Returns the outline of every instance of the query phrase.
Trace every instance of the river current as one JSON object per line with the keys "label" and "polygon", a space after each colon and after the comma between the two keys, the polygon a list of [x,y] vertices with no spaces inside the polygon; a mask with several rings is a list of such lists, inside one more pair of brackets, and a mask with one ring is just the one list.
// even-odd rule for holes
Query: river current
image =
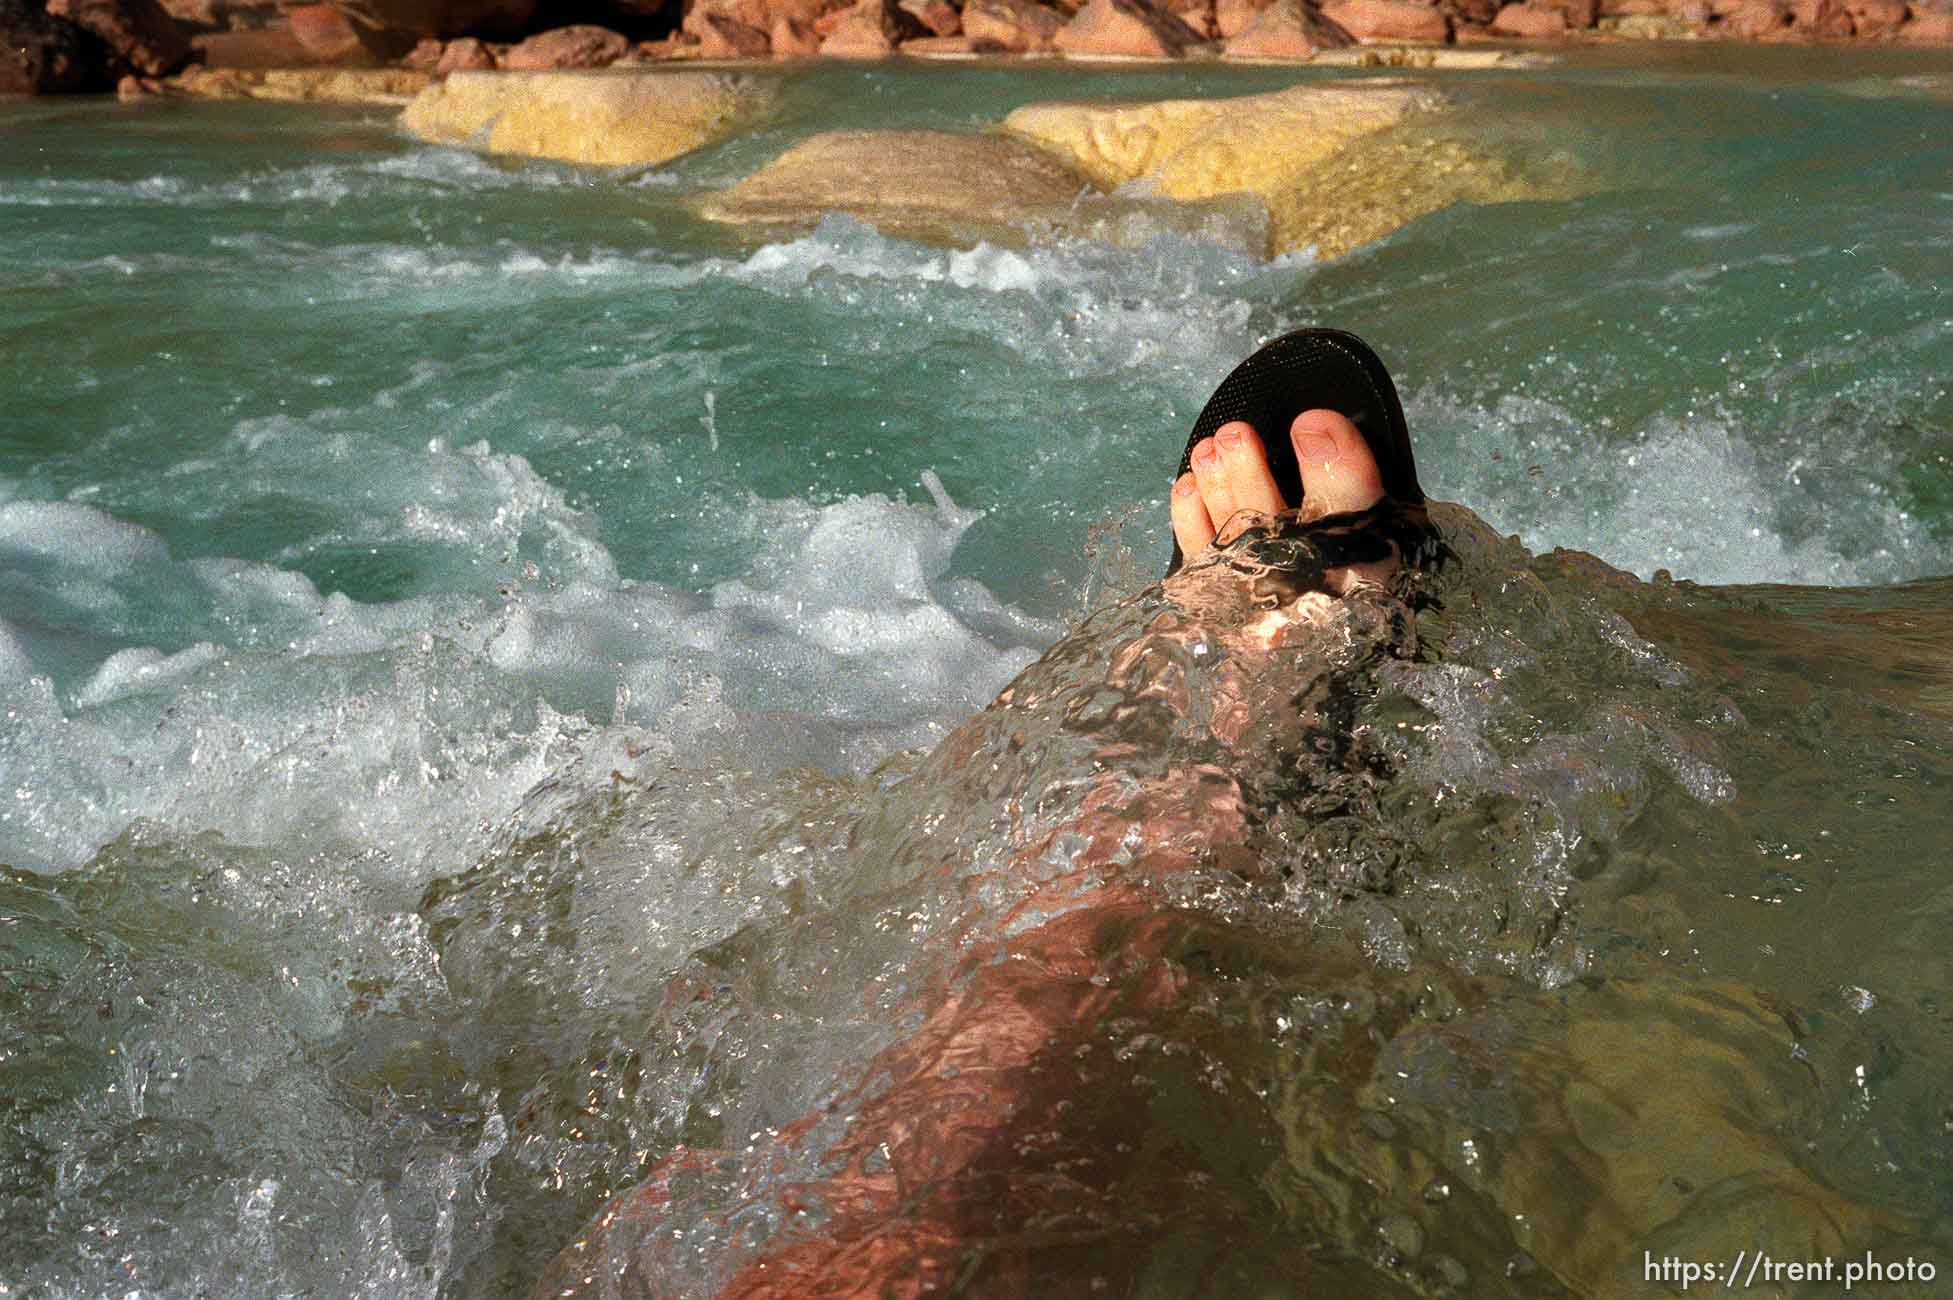
{"label": "river current", "polygon": [[[86,101],[0,104],[0,1290],[43,1295],[524,1295],[612,1198],[652,1178],[669,1203],[600,1242],[637,1294],[695,1294],[797,1232],[791,1190],[830,1177],[843,1103],[870,1095],[973,953],[1016,936],[1028,881],[1081,868],[1075,827],[1111,745],[1132,781],[1226,764],[1251,805],[1250,857],[1147,883],[1179,929],[1145,960],[1100,973],[1120,1005],[1062,1041],[1098,1082],[1063,1130],[1129,1153],[1061,1217],[973,1237],[970,1294],[1108,1288],[1126,1295],[1662,1295],[1643,1255],[1727,1262],[1738,1250],[1953,1264],[1953,881],[1953,391],[1953,78],[1924,53],[1715,48],[1585,53],[1558,67],[1417,74],[1452,93],[1459,128],[1513,160],[1574,159],[1586,182],[1568,199],[1446,208],[1340,260],[1260,259],[1168,229],[1115,245],[1045,236],[945,250],[831,215],[801,232],[742,233],[698,220],[694,204],[812,130],[886,124],[976,130],[1034,99],[1244,93],[1352,70],[785,69],[771,117],[667,168],[611,175],[413,144],[380,111]],[[1394,606],[1280,668],[1328,728],[1273,723],[1221,760],[1201,729],[1132,719],[1148,688],[1112,665],[1159,627],[1168,476],[1200,401],[1256,342],[1302,323],[1357,330],[1392,366],[1445,546]],[[1222,668],[1161,650],[1200,700]],[[1028,667],[1018,692],[1049,707],[974,715]]]}

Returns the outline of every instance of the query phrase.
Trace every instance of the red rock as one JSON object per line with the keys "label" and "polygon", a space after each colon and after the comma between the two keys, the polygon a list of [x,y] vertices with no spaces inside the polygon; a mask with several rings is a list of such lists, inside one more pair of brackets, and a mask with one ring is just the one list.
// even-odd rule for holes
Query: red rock
{"label": "red rock", "polygon": [[1580,30],[1591,28],[1595,25],[1598,15],[1598,0],[1530,0],[1530,2],[1560,9],[1566,17],[1567,26],[1571,29]]}
{"label": "red rock", "polygon": [[1198,34],[1148,0],[1090,0],[1071,21],[1053,37],[1054,48],[1077,57],[1114,56],[1149,58],[1176,58],[1189,47],[1201,43]]}
{"label": "red rock", "polygon": [[1406,0],[1334,0],[1321,6],[1322,14],[1361,41],[1411,41],[1441,43],[1447,40],[1450,30],[1448,19],[1438,8]]}
{"label": "red rock", "polygon": [[1906,0],[1846,0],[1846,8],[1852,19],[1854,34],[1861,38],[1876,38],[1892,35],[1903,25],[1907,16]]}
{"label": "red rock", "polygon": [[1840,0],[1790,0],[1792,24],[1799,34],[1809,36],[1830,37],[1849,36],[1852,30],[1851,17]]}
{"label": "red rock", "polygon": [[435,37],[513,35],[524,32],[539,10],[538,0],[332,0],[356,25],[368,30],[396,33],[403,37]]}
{"label": "red rock", "polygon": [[618,60],[630,50],[632,44],[619,33],[593,25],[575,25],[541,32],[518,43],[499,60],[500,67],[509,70],[537,70],[604,67]]}
{"label": "red rock", "polygon": [[922,57],[969,54],[975,52],[970,38],[964,35],[948,36],[929,36],[916,38],[903,42],[900,47],[900,53]]}
{"label": "red rock", "polygon": [[416,43],[412,49],[401,60],[401,66],[411,69],[433,71],[438,67],[440,59],[445,49],[445,43],[432,38],[424,38]]}
{"label": "red rock", "polygon": [[74,23],[104,43],[118,61],[142,75],[159,76],[172,72],[188,60],[192,47],[173,19],[156,0],[48,0],[45,11],[52,17]]}
{"label": "red rock", "polygon": [[1276,0],[1225,46],[1224,54],[1231,58],[1309,59],[1322,49],[1347,47],[1356,43],[1353,36],[1302,0]]}
{"label": "red rock", "polygon": [[1597,9],[1600,15],[1610,17],[1649,15],[1661,15],[1669,12],[1669,7],[1665,0],[1602,0]]}
{"label": "red rock", "polygon": [[772,50],[768,34],[723,14],[709,13],[703,15],[697,29],[699,36],[698,57],[710,59],[750,59],[767,57]]}
{"label": "red rock", "polygon": [[1488,27],[1495,17],[1501,0],[1440,0],[1440,7],[1452,20],[1455,27],[1463,25],[1479,28]]}
{"label": "red rock", "polygon": [[1166,0],[1166,11],[1181,22],[1202,41],[1212,41],[1217,35],[1215,12],[1216,0]]}
{"label": "red rock", "polygon": [[1525,39],[1555,39],[1565,36],[1569,30],[1566,14],[1560,9],[1533,3],[1519,3],[1502,6],[1491,27],[1497,34]]}
{"label": "red rock", "polygon": [[814,31],[812,22],[782,14],[775,19],[770,30],[771,50],[775,58],[810,57],[819,53],[820,38]]}
{"label": "red rock", "polygon": [[437,75],[445,76],[456,71],[493,71],[497,66],[496,56],[484,42],[474,37],[459,37],[445,44],[441,57],[434,70]]}
{"label": "red rock", "polygon": [[311,62],[338,64],[359,64],[375,62],[375,56],[362,38],[362,33],[345,15],[330,5],[321,3],[296,6],[286,13],[291,34],[306,51]]}
{"label": "red rock", "polygon": [[288,67],[312,63],[312,56],[296,39],[286,26],[262,29],[214,32],[193,37],[191,43],[194,52],[201,55],[201,62],[209,68],[254,69]]}
{"label": "red rock", "polygon": [[1214,15],[1214,28],[1219,38],[1225,40],[1237,35],[1249,25],[1268,5],[1269,0],[1216,0]]}
{"label": "red rock", "polygon": [[1068,20],[1058,12],[1032,0],[968,0],[961,16],[963,30],[975,49],[1020,52],[1053,49],[1053,40]]}
{"label": "red rock", "polygon": [[1953,11],[1923,10],[1914,5],[1908,20],[1896,33],[1898,39],[1913,43],[1936,44],[1953,44]]}
{"label": "red rock", "polygon": [[217,0],[160,0],[162,8],[180,24],[207,29],[217,29],[225,26]]}
{"label": "red rock", "polygon": [[1790,18],[1788,10],[1781,0],[1735,0],[1720,17],[1719,28],[1731,35],[1748,39],[1764,38],[1781,32],[1789,26]]}
{"label": "red rock", "polygon": [[950,37],[960,35],[962,31],[961,17],[957,9],[945,0],[899,0],[900,6],[921,24],[928,34],[938,37]]}
{"label": "red rock", "polygon": [[893,54],[902,42],[926,34],[920,23],[892,0],[861,0],[855,6],[841,12],[822,41],[819,52],[822,56],[858,59],[882,58]]}

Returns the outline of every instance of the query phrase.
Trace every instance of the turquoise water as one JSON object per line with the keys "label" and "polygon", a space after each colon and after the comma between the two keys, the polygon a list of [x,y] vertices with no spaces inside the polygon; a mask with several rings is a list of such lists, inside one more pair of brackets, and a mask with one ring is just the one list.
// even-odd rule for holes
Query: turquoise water
{"label": "turquoise water", "polygon": [[[1944,129],[1953,86],[1929,54],[1699,49],[1589,54],[1562,68],[1419,74],[1456,94],[1455,128],[1522,169],[1550,155],[1579,169],[1578,198],[1444,209],[1336,262],[1263,261],[1166,233],[1136,249],[1053,240],[945,251],[832,216],[796,237],[745,235],[695,219],[690,204],[814,129],[892,124],[975,128],[1037,98],[1244,92],[1354,72],[942,68],[789,70],[768,121],[667,169],[611,176],[413,144],[380,113],[230,104],[0,103],[0,708],[5,1124],[2,1280],[60,1293],[520,1293],[600,1202],[727,1113],[773,1125],[879,1047],[878,1019],[753,995],[756,1013],[805,1017],[795,1065],[759,1070],[773,1039],[659,1021],[649,1006],[677,970],[750,932],[753,970],[800,960],[780,919],[904,877],[900,808],[933,804],[874,765],[937,741],[1108,596],[1137,587],[1164,563],[1166,474],[1205,392],[1260,339],[1298,323],[1332,323],[1369,337],[1399,377],[1426,486],[1525,542],[1734,591],[1629,584],[1578,564],[1475,551],[1429,637],[1484,693],[1422,679],[1381,693],[1480,741],[1398,756],[1404,786],[1533,811],[1460,832],[1394,809],[1433,838],[1562,844],[1538,879],[1574,889],[1579,953],[1510,958],[1474,923],[1454,946],[1364,947],[1378,972],[1433,969],[1553,991],[1573,973],[1737,981],[1797,1017],[1821,1087],[1789,1130],[1816,1174],[1930,1244],[1950,1207],[1943,1133],[1948,592],[1953,563],[1953,146]],[[694,1074],[643,1065],[628,1105],[585,1104],[578,1081],[626,1049],[690,1061]],[[1401,977],[1337,970],[1388,1003]],[[1322,924],[1314,895],[1288,899],[1290,924]],[[914,954],[860,939],[891,970]],[[641,793],[606,806],[616,772]]]}

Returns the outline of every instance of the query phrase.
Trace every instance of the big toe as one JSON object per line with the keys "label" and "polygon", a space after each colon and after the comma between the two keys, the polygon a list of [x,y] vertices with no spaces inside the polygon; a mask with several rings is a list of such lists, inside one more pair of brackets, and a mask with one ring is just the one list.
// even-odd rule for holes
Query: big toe
{"label": "big toe", "polygon": [[1347,417],[1330,409],[1313,409],[1298,415],[1292,425],[1291,434],[1305,494],[1300,513],[1307,519],[1368,509],[1384,495],[1381,473],[1362,434]]}

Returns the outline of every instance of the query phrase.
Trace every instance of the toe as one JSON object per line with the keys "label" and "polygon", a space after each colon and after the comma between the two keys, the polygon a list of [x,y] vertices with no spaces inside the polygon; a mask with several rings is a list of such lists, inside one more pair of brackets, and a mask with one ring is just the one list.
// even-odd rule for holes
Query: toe
{"label": "toe", "polygon": [[1384,495],[1380,471],[1359,430],[1348,418],[1332,410],[1316,409],[1297,416],[1290,431],[1304,488],[1303,517],[1312,519],[1327,515],[1367,509]]}
{"label": "toe", "polygon": [[1209,437],[1195,444],[1189,461],[1208,519],[1218,530],[1237,510],[1227,468],[1216,439]]}
{"label": "toe", "polygon": [[1214,438],[1236,510],[1251,510],[1266,514],[1280,513],[1286,505],[1269,468],[1266,451],[1256,431],[1245,422],[1236,421],[1220,426]]}
{"label": "toe", "polygon": [[1212,543],[1216,530],[1203,501],[1194,475],[1190,472],[1180,476],[1173,486],[1170,496],[1171,518],[1175,539],[1183,556],[1193,557]]}

